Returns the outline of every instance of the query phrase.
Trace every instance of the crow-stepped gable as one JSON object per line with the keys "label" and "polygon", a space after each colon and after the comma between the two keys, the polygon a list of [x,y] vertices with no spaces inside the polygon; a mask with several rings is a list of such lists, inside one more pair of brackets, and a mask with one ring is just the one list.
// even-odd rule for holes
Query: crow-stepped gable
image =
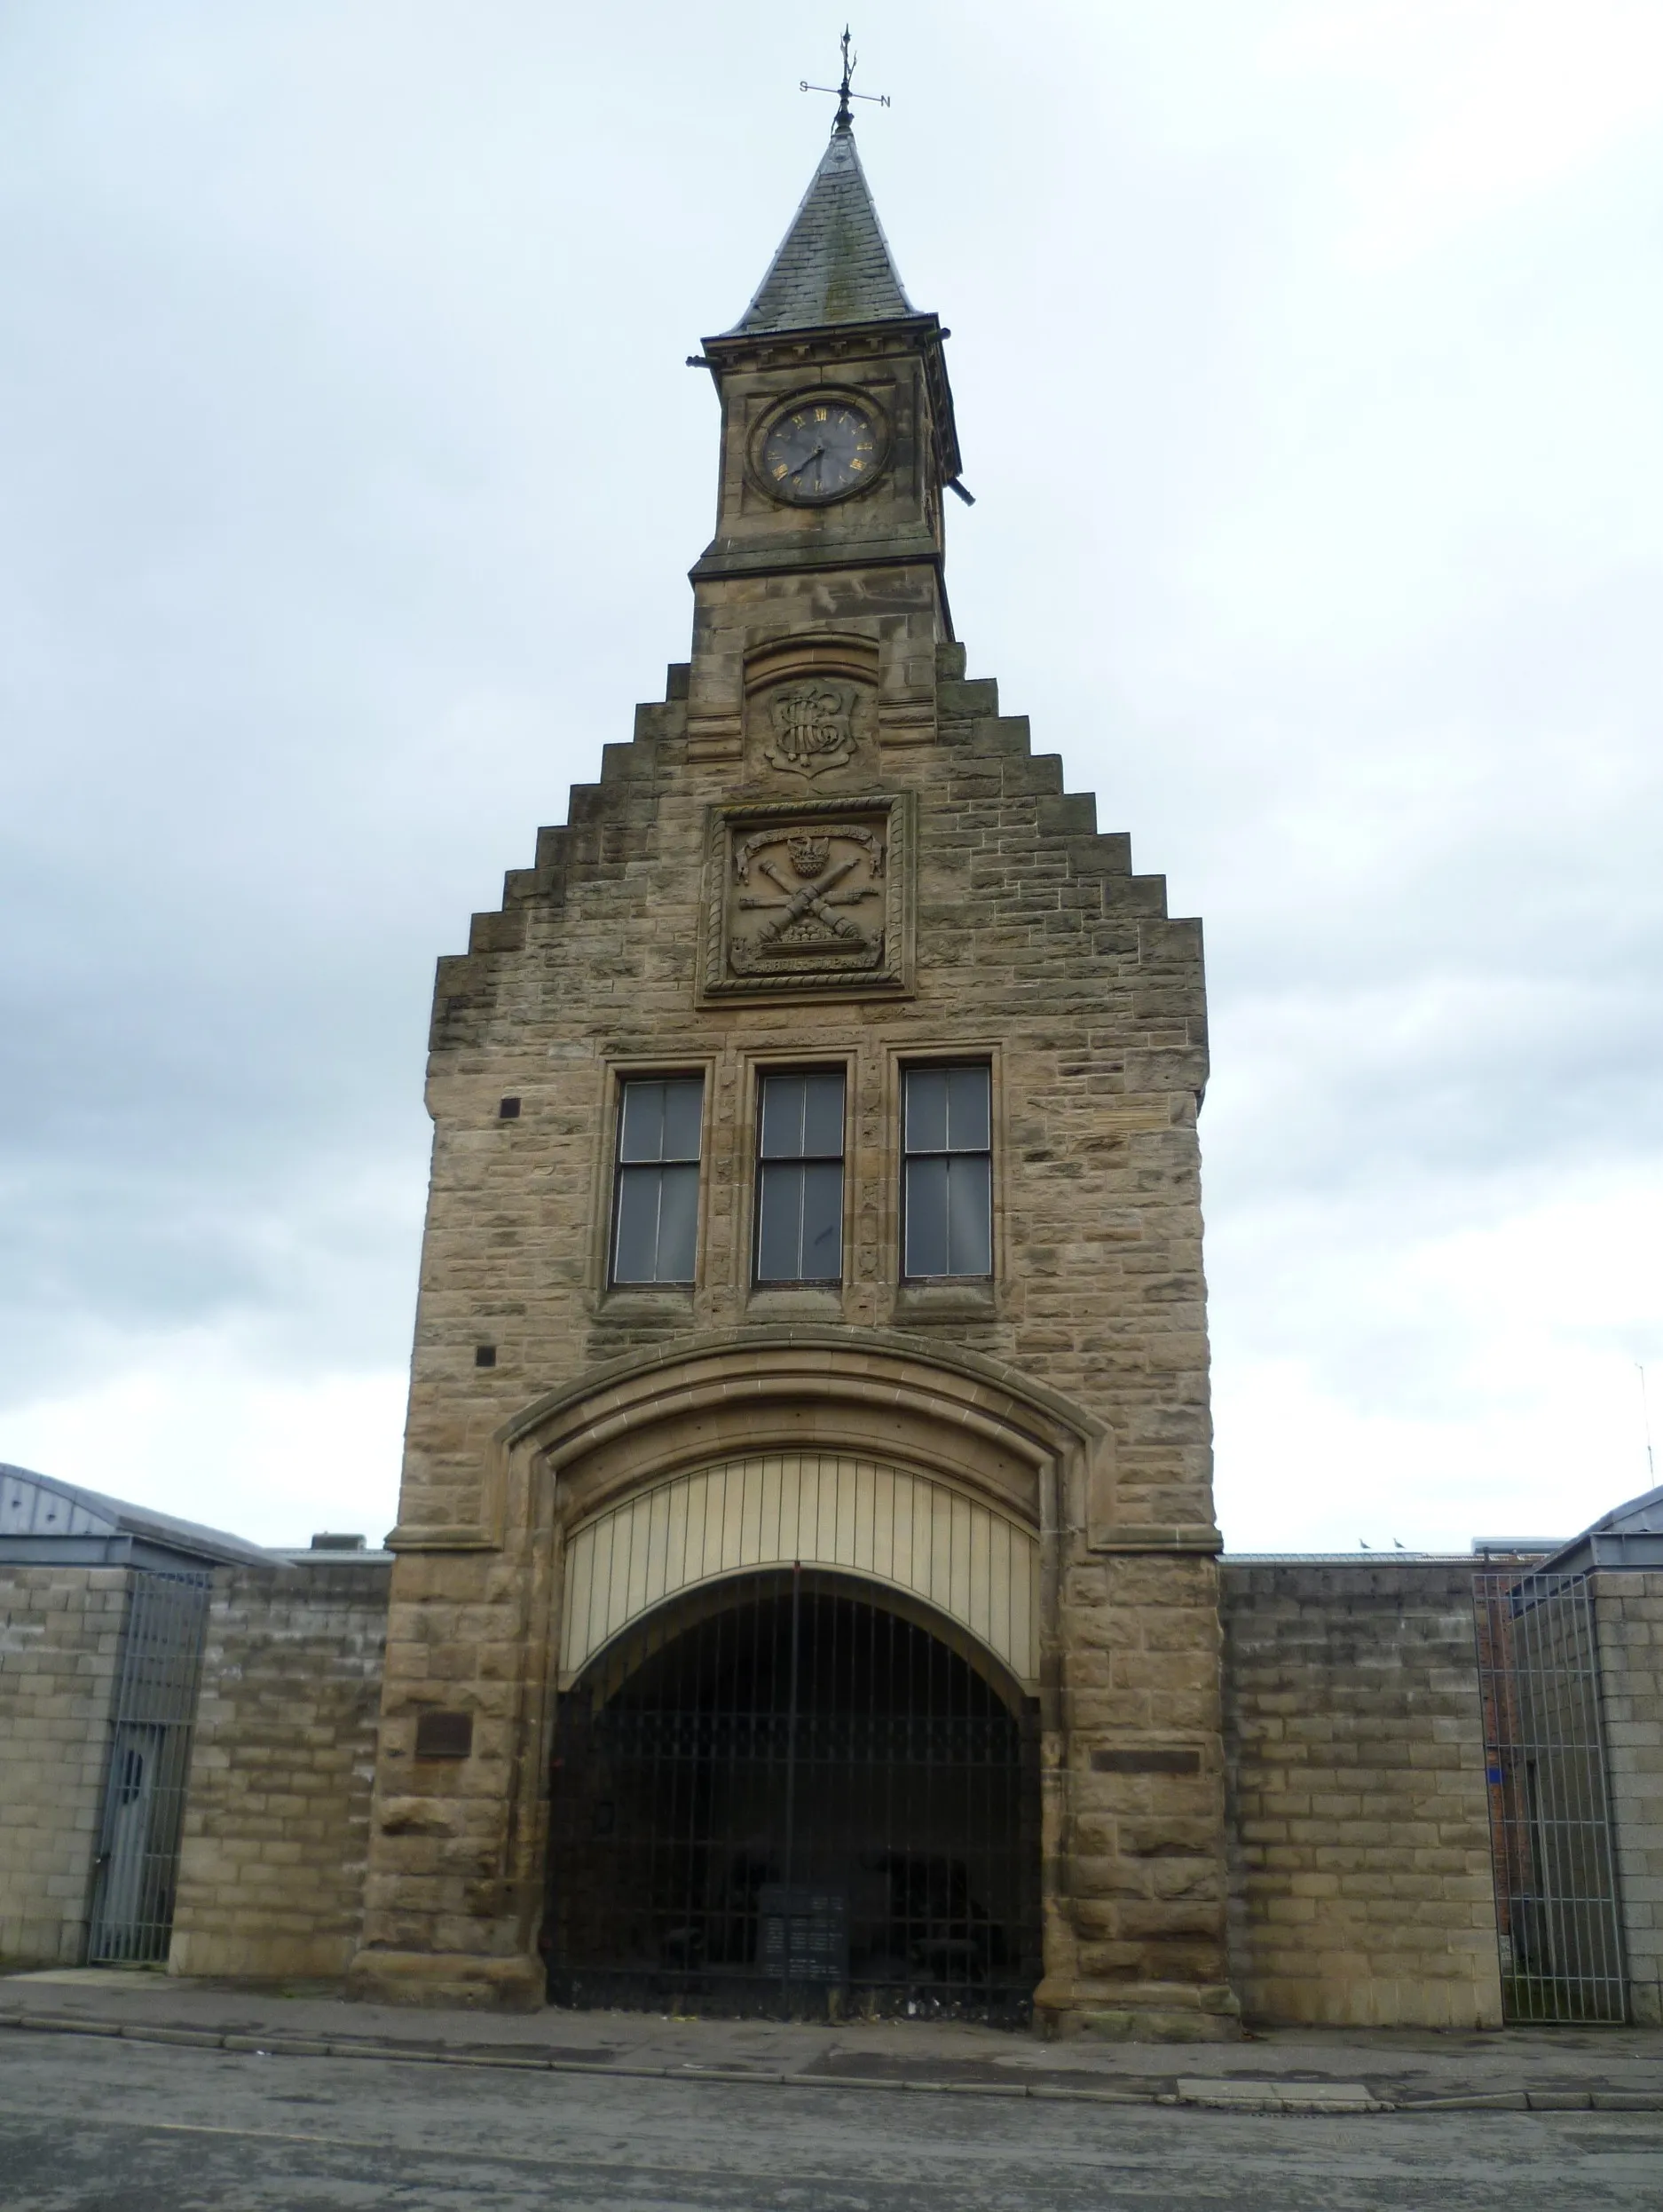
{"label": "crow-stepped gable", "polygon": [[721,404],[716,532],[693,568],[693,652],[505,891],[437,976],[428,1087],[435,1133],[358,1985],[415,1999],[935,2010],[1190,2035],[1227,2032],[1218,1618],[1196,1122],[1206,1066],[1200,926],[1168,917],[1163,894],[983,680],[969,680],[945,594],[942,495],[961,465],[942,326],[902,289],[844,121],[749,309],[701,351]]}

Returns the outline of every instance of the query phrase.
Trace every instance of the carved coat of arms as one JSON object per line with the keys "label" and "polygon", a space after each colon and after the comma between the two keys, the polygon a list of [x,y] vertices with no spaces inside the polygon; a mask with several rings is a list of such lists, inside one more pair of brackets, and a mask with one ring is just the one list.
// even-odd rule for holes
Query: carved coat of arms
{"label": "carved coat of arms", "polygon": [[824,964],[829,957],[839,968],[871,968],[882,962],[884,944],[884,841],[873,828],[840,822],[814,832],[763,829],[743,839],[735,847],[736,917],[756,917],[754,926],[736,928],[730,939],[729,960],[736,973],[745,975],[772,968],[788,971],[805,960]]}
{"label": "carved coat of arms", "polygon": [[891,836],[896,800],[885,799],[845,804],[832,801],[719,810],[713,821],[711,901],[705,936],[705,994],[845,986],[886,990],[904,984],[905,915]]}
{"label": "carved coat of arms", "polygon": [[768,698],[768,731],[762,754],[770,766],[812,778],[830,769],[841,766],[853,757],[856,745],[854,721],[858,694],[854,685],[809,679],[782,686]]}

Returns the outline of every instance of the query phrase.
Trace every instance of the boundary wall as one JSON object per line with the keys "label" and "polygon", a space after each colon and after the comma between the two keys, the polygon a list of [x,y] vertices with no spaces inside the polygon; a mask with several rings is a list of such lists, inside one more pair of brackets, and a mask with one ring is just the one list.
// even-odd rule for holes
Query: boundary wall
{"label": "boundary wall", "polygon": [[1597,1571],[1593,1577],[1608,1773],[1628,1971],[1630,2018],[1635,2026],[1663,2026],[1663,1570]]}
{"label": "boundary wall", "polygon": [[1482,1726],[1474,1639],[1473,1560],[1226,1560],[1221,1572],[1232,1977],[1249,2021],[1470,2028],[1500,2026],[1501,2007]]}
{"label": "boundary wall", "polygon": [[85,1945],[114,1684],[132,1573],[127,1567],[0,1563],[0,1959],[10,1964],[79,1964]]}
{"label": "boundary wall", "polygon": [[[1501,2024],[1501,1993],[1472,1610],[1475,1560],[1226,1560],[1221,1565],[1232,1979],[1249,2021],[1475,2028]],[[169,1964],[175,1975],[335,1979],[344,1974],[359,1940],[390,1575],[388,1560],[333,1557],[216,1571]],[[0,1955],[9,1965],[75,1964],[83,1956],[112,1700],[132,1569],[124,1566],[0,1564]],[[1663,1572],[1600,1569],[1595,1575],[1604,1724],[1633,2020],[1663,2026]],[[433,1835],[412,1840],[452,1853],[461,1838]]]}
{"label": "boundary wall", "polygon": [[343,1975],[358,1944],[362,1916],[372,1789],[386,1636],[390,1563],[338,1555],[216,1572],[187,1804],[169,1971],[176,1975],[335,1979]]}

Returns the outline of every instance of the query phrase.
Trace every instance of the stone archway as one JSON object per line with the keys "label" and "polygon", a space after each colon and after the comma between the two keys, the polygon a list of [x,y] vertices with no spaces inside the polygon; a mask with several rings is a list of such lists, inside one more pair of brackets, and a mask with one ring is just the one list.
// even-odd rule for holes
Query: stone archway
{"label": "stone archway", "polygon": [[[892,1614],[930,1608],[945,1649],[982,1653],[1024,1695],[1039,1687],[1032,1723],[1044,1737],[1034,1861],[1055,1866],[1063,1850],[1070,1771],[1057,1664],[1062,1560],[1115,1518],[1112,1440],[1103,1425],[1005,1363],[898,1333],[784,1326],[707,1334],[612,1363],[529,1405],[492,1437],[477,1490],[455,1492],[456,1521],[400,1526],[395,1600],[446,1604],[448,1620],[491,1637],[475,1654],[453,1639],[440,1675],[426,1649],[413,1663],[406,1702],[392,1713],[378,1786],[382,1835],[460,1835],[451,1797],[468,1793],[482,1841],[468,1843],[469,1889],[447,1925],[468,1919],[472,1949],[430,1953],[398,1942],[412,1916],[376,1900],[353,1972],[359,1987],[524,2003],[539,2002],[552,1805],[548,1763],[556,1729],[571,1560],[589,1529],[621,1506],[718,1468],[791,1456],[847,1465],[885,1470],[925,1520],[948,1521],[947,1573],[878,1572],[832,1541],[825,1571],[865,1572]],[[454,1790],[407,1766],[415,1711],[445,1695],[471,1718],[472,1753]],[[996,1622],[994,1596],[953,1586],[953,1528],[1007,1546],[1013,1563],[1005,1587],[1029,1592],[1029,1624]],[[1045,1956],[1073,1941],[1051,1884],[1044,1905]],[[731,1572],[750,1572],[741,1543]],[[640,1618],[625,1600],[626,1633]]]}
{"label": "stone archway", "polygon": [[[1113,1461],[1108,1434],[1062,1400],[999,1363],[899,1336],[782,1329],[708,1339],[619,1366],[532,1407],[499,1436],[497,1510],[548,1544],[546,1704],[536,1734],[550,1750],[576,1710],[571,1695],[593,1682],[596,1658],[627,1647],[636,1631],[659,1634],[690,1602],[720,1609],[741,1584],[766,1573],[855,1576],[868,1611],[913,1623],[970,1675],[1000,1680],[1023,1735],[1022,1881],[1038,1891],[1041,1857],[1055,1851],[1062,1821],[1060,1739],[1040,1761],[1041,1691],[1056,1619],[1056,1583],[1064,1537],[1112,1513]],[[562,1774],[557,1769],[537,1823],[540,1875],[559,1858]],[[916,1843],[869,1837],[861,1847],[917,1858]],[[976,1854],[934,1854],[949,1885]]]}
{"label": "stone archway", "polygon": [[839,1570],[918,1599],[980,1640],[1029,1694],[1037,1692],[1039,1671],[1039,1544],[1036,1532],[968,1492],[917,1472],[850,1454],[784,1452],[753,1455],[674,1476],[626,1496],[566,1533],[559,1666],[561,1688],[567,1687],[600,1649],[647,1612],[693,1589],[765,1568],[797,1566]]}
{"label": "stone archway", "polygon": [[773,1327],[713,1334],[595,1370],[585,1381],[534,1402],[493,1438],[476,1527],[400,1532],[407,1547],[471,1542],[512,1545],[519,1528],[567,1532],[619,1496],[687,1469],[768,1450],[816,1450],[851,1454],[914,1469],[964,1491],[1036,1530],[1046,1551],[1070,1528],[1091,1537],[1115,1521],[1114,1441],[1104,1425],[1005,1363],[894,1332]]}
{"label": "stone archway", "polygon": [[548,1907],[542,1932],[552,1998],[564,2003],[801,2018],[955,2016],[1016,2025],[1028,2018],[1040,1971],[1040,1797],[1037,1705],[960,1625],[895,1586],[865,1575],[798,1566],[754,1568],[695,1583],[638,1614],[594,1654],[559,1695],[554,1740]]}

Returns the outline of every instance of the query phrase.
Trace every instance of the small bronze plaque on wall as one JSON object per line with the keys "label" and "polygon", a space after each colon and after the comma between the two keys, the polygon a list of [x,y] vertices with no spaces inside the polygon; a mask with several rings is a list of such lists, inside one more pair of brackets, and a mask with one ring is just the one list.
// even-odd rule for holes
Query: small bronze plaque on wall
{"label": "small bronze plaque on wall", "polygon": [[430,1709],[422,1711],[417,1718],[414,1756],[420,1759],[465,1759],[472,1754],[473,1715],[466,1711]]}
{"label": "small bronze plaque on wall", "polygon": [[1195,1749],[1146,1747],[1139,1748],[1094,1750],[1091,1755],[1091,1768],[1096,1773],[1133,1774],[1198,1774],[1201,1770],[1201,1753]]}

